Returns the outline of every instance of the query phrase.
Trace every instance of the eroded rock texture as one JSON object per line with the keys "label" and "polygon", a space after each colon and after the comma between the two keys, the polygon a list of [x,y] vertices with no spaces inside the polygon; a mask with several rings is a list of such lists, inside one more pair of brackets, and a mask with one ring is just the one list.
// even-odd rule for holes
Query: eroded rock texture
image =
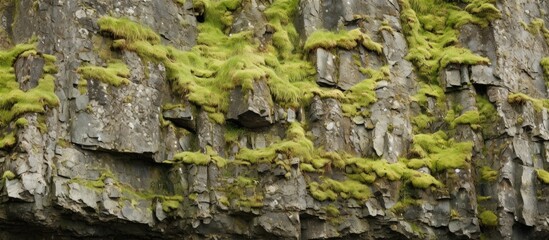
{"label": "eroded rock texture", "polygon": [[[0,107],[0,239],[422,239],[549,239],[549,172],[549,123],[547,91],[549,44],[549,2],[533,0],[424,1],[420,0],[158,0],[152,1],[118,0],[76,0],[66,1],[21,0],[1,2]],[[16,96],[34,89],[55,93],[57,99],[45,94],[33,101]],[[50,79],[55,87],[41,86]]]}

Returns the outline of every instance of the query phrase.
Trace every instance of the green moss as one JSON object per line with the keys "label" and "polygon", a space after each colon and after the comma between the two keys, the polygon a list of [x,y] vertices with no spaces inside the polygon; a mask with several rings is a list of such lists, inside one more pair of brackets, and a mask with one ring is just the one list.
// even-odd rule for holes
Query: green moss
{"label": "green moss", "polygon": [[547,170],[541,169],[536,169],[537,176],[540,181],[546,184],[549,184],[549,172],[545,171]]}
{"label": "green moss", "polygon": [[452,128],[454,128],[459,124],[467,124],[473,126],[478,124],[481,120],[480,116],[479,111],[474,110],[472,111],[468,111],[459,116],[452,121],[451,122],[450,124]]}
{"label": "green moss", "polygon": [[545,39],[547,45],[548,44],[549,46],[549,30],[546,28],[544,20],[539,18],[535,18],[537,19],[533,19],[528,25],[524,24],[527,30],[533,35],[542,34]]}
{"label": "green moss", "polygon": [[352,117],[358,115],[367,116],[368,114],[367,107],[376,101],[378,101],[374,90],[377,82],[383,80],[389,80],[390,74],[388,66],[383,66],[380,70],[366,69],[360,69],[364,74],[370,76],[370,78],[366,79],[355,85],[345,92],[342,101],[341,107],[343,111],[344,115]]}
{"label": "green moss", "polygon": [[[201,107],[208,112],[211,119],[216,122],[221,124],[225,121],[222,116],[227,110],[230,90],[240,86],[247,92],[253,89],[253,83],[260,80],[266,81],[275,100],[279,105],[297,107],[305,96],[309,97],[308,89],[296,87],[300,84],[312,82],[315,71],[311,63],[301,60],[300,56],[292,50],[298,39],[290,17],[296,11],[298,1],[278,0],[266,9],[265,13],[270,23],[276,31],[271,44],[260,44],[253,39],[253,32],[247,31],[227,35],[227,31],[232,23],[232,12],[240,8],[241,0],[224,0],[222,1],[194,1],[196,8],[203,8],[205,12],[205,22],[198,25],[199,33],[196,46],[189,51],[182,51],[169,46],[161,45],[147,38],[125,37],[121,34],[122,40],[117,40],[113,43],[114,47],[136,52],[140,57],[151,61],[163,63],[166,67],[167,77],[172,84],[172,89],[178,94],[185,96],[191,102]],[[107,26],[102,28],[113,35],[117,35],[116,31]],[[98,21],[99,26],[109,21]]]}
{"label": "green moss", "polygon": [[546,82],[546,86],[548,86],[549,88],[549,57],[544,57],[540,62],[541,65],[543,69],[544,75]]}
{"label": "green moss", "polygon": [[483,166],[480,170],[480,172],[481,180],[487,182],[493,182],[497,180],[499,174],[497,170],[494,170],[487,166]]}
{"label": "green moss", "polygon": [[354,180],[339,181],[331,179],[324,179],[321,183],[317,182],[311,182],[309,185],[309,189],[314,199],[321,201],[329,200],[334,201],[340,197],[343,199],[352,198],[361,201],[365,201],[371,196],[371,192],[370,187],[364,184]]}
{"label": "green moss", "polygon": [[174,210],[178,209],[181,203],[181,201],[179,200],[174,200],[166,199],[161,203],[162,207],[162,210],[165,212],[170,212]]}
{"label": "green moss", "polygon": [[326,212],[328,216],[332,217],[336,217],[340,216],[340,212],[338,208],[334,205],[330,205],[332,204],[325,206],[324,209]]}
{"label": "green moss", "polygon": [[486,210],[479,214],[479,218],[481,225],[490,227],[493,226],[497,226],[498,222],[498,218],[496,214],[492,211]]}
{"label": "green moss", "polygon": [[285,154],[287,158],[300,157],[303,163],[312,163],[313,160],[314,148],[312,141],[305,136],[305,132],[302,126],[297,122],[295,122],[290,124],[286,133],[286,141],[283,141],[272,144],[265,148],[252,150],[243,147],[236,156],[237,159],[253,163],[264,162],[271,162],[274,160],[278,153]]}
{"label": "green moss", "polygon": [[477,24],[483,27],[487,26],[489,22],[500,17],[500,13],[494,5],[495,1],[489,0],[478,0],[470,1],[468,5],[464,8],[460,8],[457,4],[436,0],[400,0],[402,25],[409,47],[409,53],[406,58],[412,62],[417,68],[420,75],[432,82],[437,82],[438,72],[449,64],[453,63],[458,64],[488,64],[489,60],[473,53],[469,50],[458,46],[459,27],[469,23]]}
{"label": "green moss", "polygon": [[115,18],[107,16],[104,16],[97,21],[101,31],[106,32],[113,34],[115,38],[120,38],[127,39],[131,41],[137,41],[139,40],[148,41],[152,43],[160,43],[160,36],[154,32],[151,28],[145,27],[129,19],[125,18]]}
{"label": "green moss", "polygon": [[207,165],[211,163],[211,162],[215,163],[218,167],[222,168],[226,165],[228,161],[222,157],[218,156],[217,152],[208,146],[205,153],[197,152],[183,152],[175,154],[173,160],[167,160],[163,163],[175,163],[180,162],[188,164],[201,165]]}
{"label": "green moss", "polygon": [[381,54],[383,49],[382,45],[373,41],[366,33],[362,33],[360,29],[356,29],[349,31],[341,31],[338,33],[336,33],[324,30],[320,30],[316,31],[310,35],[304,45],[304,49],[309,51],[314,49],[319,48],[329,49],[337,47],[349,50],[355,48],[359,44],[363,45],[366,48],[379,54]]}
{"label": "green moss", "polygon": [[471,160],[473,143],[471,142],[456,142],[452,139],[448,139],[448,137],[444,132],[440,131],[433,134],[418,134],[413,137],[412,153],[418,157],[412,159],[408,162],[408,166],[412,168],[417,168],[425,166],[430,168],[431,171],[438,172],[448,169],[465,168],[469,165],[470,158]]}
{"label": "green moss", "polygon": [[533,106],[536,111],[539,112],[544,108],[549,108],[549,100],[547,99],[540,99],[534,98],[523,93],[513,93],[508,95],[508,102],[511,104],[525,104],[526,102],[530,102]]}
{"label": "green moss", "polygon": [[2,176],[2,180],[3,179],[13,180],[16,176],[12,171],[8,170],[6,172],[5,170]]}
{"label": "green moss", "polygon": [[425,114],[420,114],[412,118],[412,124],[420,130],[421,129],[425,129],[436,119],[433,117],[428,116]]}
{"label": "green moss", "polygon": [[[52,74],[56,73],[55,61],[55,57],[48,55],[36,52],[34,44],[21,44],[5,51],[0,51],[0,149],[10,147],[15,144],[15,134],[13,129],[7,132],[1,130],[7,127],[13,121],[23,114],[32,112],[39,113],[45,112],[45,107],[55,107],[60,103],[54,92],[55,84],[55,79]],[[19,88],[19,84],[14,73],[13,64],[19,56],[26,57],[33,55],[44,58],[45,62],[44,71],[42,78],[38,80],[38,86],[29,90],[23,91]]]}
{"label": "green moss", "polygon": [[127,66],[123,62],[119,61],[116,61],[108,63],[107,67],[89,66],[82,66],[77,69],[77,72],[81,75],[82,79],[79,83],[79,87],[81,94],[83,91],[80,87],[80,83],[82,83],[82,87],[88,86],[85,83],[84,85],[85,79],[91,79],[98,80],[111,85],[115,86],[126,85],[130,83],[129,76],[130,76],[130,72]]}
{"label": "green moss", "polygon": [[0,135],[0,149],[9,148],[14,146],[16,142],[15,133],[13,132],[11,132],[5,135],[1,135],[1,132]]}
{"label": "green moss", "polygon": [[411,197],[406,197],[401,199],[390,209],[390,210],[395,213],[399,213],[404,211],[410,207],[413,206],[420,206],[422,202],[422,200],[410,198]]}

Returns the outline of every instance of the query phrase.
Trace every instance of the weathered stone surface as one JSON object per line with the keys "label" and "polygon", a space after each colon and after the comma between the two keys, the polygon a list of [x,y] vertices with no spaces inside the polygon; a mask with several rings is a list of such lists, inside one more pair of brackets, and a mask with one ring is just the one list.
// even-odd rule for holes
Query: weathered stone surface
{"label": "weathered stone surface", "polygon": [[185,105],[185,107],[178,107],[171,109],[163,111],[162,114],[164,119],[171,121],[178,126],[186,129],[191,131],[195,131],[196,125],[192,110],[190,106],[189,105]]}
{"label": "weathered stone surface", "polygon": [[246,91],[239,87],[231,92],[229,110],[227,117],[228,119],[235,120],[240,124],[246,127],[255,128],[265,127],[271,125],[274,121],[274,114],[272,98],[267,84],[263,81],[258,81],[253,84],[253,89],[252,89]]}
{"label": "weathered stone surface", "polygon": [[[21,0],[1,5],[0,45],[10,47],[10,42],[23,43],[35,35],[38,54],[16,59],[13,74],[22,92],[38,86],[44,69],[43,52],[57,56],[55,90],[60,106],[15,116],[23,120],[0,125],[0,138],[13,129],[16,134],[16,147],[0,150],[0,174],[4,175],[0,189],[0,239],[101,239],[105,238],[128,239],[239,239],[480,239],[548,239],[549,187],[536,175],[549,164],[549,114],[543,106],[548,93],[540,60],[549,55],[549,49],[543,36],[527,25],[549,20],[543,10],[549,8],[549,1],[499,0],[496,5],[503,15],[484,27],[472,24],[460,26],[457,40],[448,44],[466,48],[490,60],[487,65],[450,64],[440,71],[437,81],[418,75],[417,63],[406,60],[409,53],[409,19],[403,18],[400,0],[374,0],[370,1],[302,0],[291,18],[268,12],[269,7],[281,1],[244,1],[236,7],[226,2],[213,12],[198,1],[118,1],[110,0],[40,1]],[[152,57],[136,54],[128,46],[112,47],[114,37],[100,31],[97,21],[101,16],[125,17],[149,27],[161,36],[160,42],[187,51],[200,42],[198,23],[214,13],[220,15],[214,21],[228,37],[240,34],[262,53],[259,59],[270,69],[300,59],[309,61],[317,71],[316,76],[288,76],[310,79],[316,91],[295,102],[282,102],[270,91],[275,80],[270,72],[262,79],[255,79],[250,89],[226,89],[230,98],[220,106],[201,106],[196,102],[186,102],[185,89],[172,90],[174,78],[165,73],[170,69]],[[438,131],[447,133],[449,146],[466,140],[474,146],[464,166],[442,170],[431,162],[421,165],[413,177],[428,173],[442,183],[442,187],[418,188],[402,168],[416,164],[412,159],[426,157],[415,145],[418,134],[430,134]],[[358,42],[356,47],[304,50],[301,44],[319,28],[335,32],[358,28],[384,47],[381,53],[370,51]],[[115,87],[92,78],[82,81],[76,69],[85,64],[104,66],[112,59],[121,59],[130,69],[129,84]],[[390,77],[373,83],[376,101],[349,115],[349,89],[364,80],[360,67],[378,70],[385,66]],[[323,194],[312,190],[316,181],[320,184],[329,180],[360,180],[372,193],[366,201],[355,200],[346,185],[320,186],[323,191],[334,191],[338,200],[318,200]],[[453,127],[449,109],[458,117],[469,111],[479,111],[480,117]],[[491,211],[498,217],[496,226],[485,226],[478,215],[485,210]],[[229,121],[221,124],[213,121],[212,110],[223,111]],[[0,103],[0,119],[13,103],[7,100]],[[416,119],[421,114],[428,118],[425,128],[419,128]],[[278,51],[296,53],[290,58],[269,56]],[[508,97],[520,92],[532,97],[511,101]],[[169,164],[181,152],[187,152],[183,161]],[[303,131],[287,132],[291,125],[302,125]],[[437,98],[438,90],[435,86],[439,80],[445,96]],[[480,103],[486,99],[496,111],[489,111]],[[251,153],[243,161],[245,148],[260,151]],[[212,51],[207,53],[222,58],[231,56]],[[168,104],[182,103],[181,107],[167,109]],[[486,111],[492,115],[489,122],[484,122]],[[418,20],[421,25],[430,21],[427,17]],[[217,60],[201,64],[218,66]],[[341,156],[345,156],[346,166],[341,167]],[[296,23],[295,34],[288,23]],[[452,159],[451,154],[437,157]],[[393,164],[387,169],[382,161]]]}
{"label": "weathered stone surface", "polygon": [[317,82],[319,85],[334,86],[337,84],[335,59],[336,57],[331,53],[319,47],[316,51],[316,65],[318,77]]}

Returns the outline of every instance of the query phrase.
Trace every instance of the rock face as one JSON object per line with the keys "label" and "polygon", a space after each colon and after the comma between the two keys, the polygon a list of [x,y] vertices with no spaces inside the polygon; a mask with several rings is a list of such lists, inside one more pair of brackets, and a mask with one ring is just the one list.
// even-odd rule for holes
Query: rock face
{"label": "rock face", "polygon": [[549,154],[549,104],[547,87],[549,50],[548,1],[520,0],[434,1],[388,0],[248,0],[138,1],[100,0],[40,1],[22,0],[0,2],[1,27],[0,36],[0,179],[0,239],[456,239],[549,239]]}

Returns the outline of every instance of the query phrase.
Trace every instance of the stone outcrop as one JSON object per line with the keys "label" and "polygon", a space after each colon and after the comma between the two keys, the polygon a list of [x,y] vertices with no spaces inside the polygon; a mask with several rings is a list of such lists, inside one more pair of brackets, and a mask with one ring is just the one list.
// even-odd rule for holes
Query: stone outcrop
{"label": "stone outcrop", "polygon": [[[544,57],[549,57],[548,2],[531,0],[469,1],[422,1],[400,0],[257,0],[129,1],[101,0],[42,1],[21,0],[0,2],[0,40],[0,108],[0,239],[449,239],[549,239],[549,166],[549,105]],[[53,78],[54,86],[46,85]]]}

